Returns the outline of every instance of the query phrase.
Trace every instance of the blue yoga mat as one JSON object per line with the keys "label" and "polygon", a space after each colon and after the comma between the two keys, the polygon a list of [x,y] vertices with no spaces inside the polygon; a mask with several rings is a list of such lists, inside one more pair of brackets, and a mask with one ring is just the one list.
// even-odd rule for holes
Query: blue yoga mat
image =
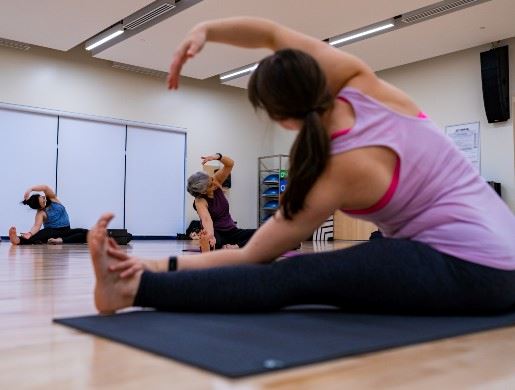
{"label": "blue yoga mat", "polygon": [[235,378],[315,363],[387,349],[502,327],[515,325],[515,313],[496,316],[472,317],[436,317],[351,314],[333,310],[285,310],[281,312],[253,314],[214,314],[174,313],[151,311],[138,311],[108,316],[95,316],[55,319],[57,323],[64,325],[207,370],[228,377]]}

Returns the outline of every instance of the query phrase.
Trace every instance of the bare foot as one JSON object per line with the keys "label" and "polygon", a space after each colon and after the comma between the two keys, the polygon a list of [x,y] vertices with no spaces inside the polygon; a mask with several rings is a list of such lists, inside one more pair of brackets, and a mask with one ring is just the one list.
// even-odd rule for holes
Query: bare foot
{"label": "bare foot", "polygon": [[88,245],[94,268],[96,278],[96,282],[94,292],[95,304],[98,311],[103,314],[110,314],[120,309],[132,306],[140,282],[142,270],[138,272],[131,277],[122,279],[116,272],[109,271],[108,267],[117,263],[119,261],[107,254],[108,245],[107,226],[114,216],[111,212],[102,215],[95,226],[88,232]]}
{"label": "bare foot", "polygon": [[203,229],[200,233],[199,243],[201,252],[208,252],[212,249],[211,248],[209,241],[209,237],[208,233],[204,230]]}
{"label": "bare foot", "polygon": [[20,239],[17,235],[17,232],[15,227],[14,226],[9,229],[9,236],[10,242],[14,245],[19,245],[20,241]]}
{"label": "bare foot", "polygon": [[48,239],[47,243],[49,244],[56,245],[61,244],[63,243],[63,239],[61,238],[51,238],[49,239]]}
{"label": "bare foot", "polygon": [[223,249],[238,249],[239,247],[238,245],[234,244],[235,245],[231,244],[225,244],[223,247]]}

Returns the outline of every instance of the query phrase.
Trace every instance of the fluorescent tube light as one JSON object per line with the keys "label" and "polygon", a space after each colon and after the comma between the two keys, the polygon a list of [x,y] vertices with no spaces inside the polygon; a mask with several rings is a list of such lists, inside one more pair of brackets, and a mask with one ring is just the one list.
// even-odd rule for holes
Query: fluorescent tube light
{"label": "fluorescent tube light", "polygon": [[124,31],[122,27],[120,27],[115,31],[113,32],[101,39],[87,46],[86,47],[85,49],[89,51],[97,47],[114,38],[122,34]]}
{"label": "fluorescent tube light", "polygon": [[329,42],[329,44],[333,46],[352,40],[368,35],[394,27],[394,23],[389,23],[384,25],[383,25],[370,29],[344,37]]}
{"label": "fluorescent tube light", "polygon": [[220,76],[220,80],[226,80],[232,78],[236,76],[240,76],[244,74],[252,73],[257,67],[258,63],[255,64],[236,71],[225,74]]}

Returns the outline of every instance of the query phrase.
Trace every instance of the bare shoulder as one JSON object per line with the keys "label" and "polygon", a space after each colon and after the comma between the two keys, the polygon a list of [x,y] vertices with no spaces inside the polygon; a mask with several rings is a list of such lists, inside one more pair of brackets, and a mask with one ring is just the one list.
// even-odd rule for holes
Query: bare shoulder
{"label": "bare shoulder", "polygon": [[206,208],[206,210],[208,205],[206,199],[202,198],[195,198],[194,203],[195,201],[195,206],[198,208]]}
{"label": "bare shoulder", "polygon": [[38,220],[42,221],[46,219],[47,217],[47,215],[45,211],[43,210],[38,210],[36,214],[35,219]]}
{"label": "bare shoulder", "polygon": [[393,110],[402,114],[416,116],[421,110],[411,98],[410,96],[400,89],[393,85],[375,76],[372,77],[366,73],[357,76],[351,80],[347,85],[354,88],[384,104]]}

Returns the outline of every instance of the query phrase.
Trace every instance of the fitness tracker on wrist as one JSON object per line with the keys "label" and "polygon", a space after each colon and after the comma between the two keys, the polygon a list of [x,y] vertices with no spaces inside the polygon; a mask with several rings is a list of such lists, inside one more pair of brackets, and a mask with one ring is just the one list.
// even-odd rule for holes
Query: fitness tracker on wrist
{"label": "fitness tracker on wrist", "polygon": [[168,267],[168,271],[171,272],[177,271],[177,257],[175,256],[170,256],[169,258]]}

